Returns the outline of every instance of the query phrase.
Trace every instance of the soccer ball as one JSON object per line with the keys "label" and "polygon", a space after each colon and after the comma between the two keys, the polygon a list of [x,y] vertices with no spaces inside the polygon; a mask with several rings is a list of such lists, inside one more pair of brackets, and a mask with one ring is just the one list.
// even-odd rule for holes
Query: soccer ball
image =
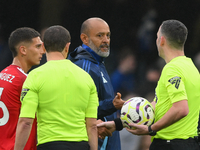
{"label": "soccer ball", "polygon": [[[121,112],[121,119],[126,127],[130,128],[131,127],[127,125],[130,123],[134,123],[140,125],[146,125],[148,126],[152,124],[154,120],[154,109],[150,102],[144,98],[140,97],[134,97],[127,100],[122,107]],[[132,129],[134,129],[133,127]]]}

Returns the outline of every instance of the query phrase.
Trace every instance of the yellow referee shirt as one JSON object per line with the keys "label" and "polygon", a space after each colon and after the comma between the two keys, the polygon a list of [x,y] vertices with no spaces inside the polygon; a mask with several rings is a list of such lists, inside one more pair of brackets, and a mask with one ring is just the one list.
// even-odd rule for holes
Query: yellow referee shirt
{"label": "yellow referee shirt", "polygon": [[54,141],[88,141],[88,138],[86,129],[85,118],[97,118],[97,114],[98,100],[97,94],[96,87],[90,75],[79,67],[74,64],[69,60],[65,59],[66,60],[61,60],[49,61],[43,65],[31,71],[28,76],[24,83],[22,92],[21,97],[22,105],[20,117],[34,118],[37,111],[37,117],[38,127],[37,131],[38,137],[38,144]]}
{"label": "yellow referee shirt", "polygon": [[184,99],[188,100],[189,114],[185,117],[173,124],[168,127],[161,130],[157,132],[157,135],[153,138],[159,138],[169,140],[177,138],[180,139],[188,139],[186,138],[197,136],[197,128],[199,116],[200,96],[200,76],[198,71],[193,63],[191,59],[184,56],[180,56],[173,59],[168,63],[164,67],[156,89],[156,96],[154,100],[156,101],[155,112],[155,122],[162,118],[166,112],[170,109],[173,103]]}

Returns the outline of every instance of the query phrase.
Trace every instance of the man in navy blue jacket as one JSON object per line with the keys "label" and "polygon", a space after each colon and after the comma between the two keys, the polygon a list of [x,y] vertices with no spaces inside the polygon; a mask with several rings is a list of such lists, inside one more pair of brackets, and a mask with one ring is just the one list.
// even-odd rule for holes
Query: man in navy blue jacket
{"label": "man in navy blue jacket", "polygon": [[[81,29],[81,33],[80,37],[83,43],[83,44],[70,53],[68,58],[77,65],[83,69],[90,74],[94,81],[97,89],[99,100],[98,115],[98,119],[105,121],[114,120],[117,116],[117,112],[116,114],[117,109],[121,109],[124,102],[121,98],[121,94],[117,92],[117,96],[115,97],[113,88],[108,74],[105,67],[104,62],[105,57],[108,57],[110,52],[110,30],[108,25],[105,21],[100,18],[90,18],[83,22]],[[98,149],[101,150],[121,150],[121,147],[119,135],[119,131],[114,131],[110,137],[107,137],[103,140],[99,139],[98,144],[99,144]]]}

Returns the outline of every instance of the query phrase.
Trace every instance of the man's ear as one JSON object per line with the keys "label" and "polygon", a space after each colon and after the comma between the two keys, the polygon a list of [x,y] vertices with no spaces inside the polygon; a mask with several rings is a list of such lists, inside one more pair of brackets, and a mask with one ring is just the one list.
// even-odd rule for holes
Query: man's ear
{"label": "man's ear", "polygon": [[66,58],[67,58],[69,50],[70,44],[72,43],[68,42],[65,47],[63,51],[62,52],[63,56]]}
{"label": "man's ear", "polygon": [[82,40],[83,44],[88,45],[89,41],[89,39],[87,35],[83,33],[81,33],[80,38]]}
{"label": "man's ear", "polygon": [[27,52],[27,48],[25,46],[21,45],[19,48],[19,52],[21,56],[26,56]]}
{"label": "man's ear", "polygon": [[65,47],[65,51],[68,53],[69,52],[69,48],[71,43],[69,43],[71,42],[67,43]]}
{"label": "man's ear", "polygon": [[166,40],[164,36],[161,36],[160,45],[161,46],[163,46],[166,42]]}

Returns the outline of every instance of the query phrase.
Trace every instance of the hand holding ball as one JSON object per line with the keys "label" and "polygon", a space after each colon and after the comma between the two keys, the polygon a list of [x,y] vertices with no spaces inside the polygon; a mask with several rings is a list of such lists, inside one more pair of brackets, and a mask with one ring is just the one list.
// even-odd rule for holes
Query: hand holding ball
{"label": "hand holding ball", "polygon": [[140,97],[134,97],[127,100],[122,107],[121,112],[121,117],[120,117],[123,123],[126,127],[131,128],[127,125],[130,123],[134,123],[140,125],[146,125],[148,126],[152,124],[154,120],[154,109],[150,102],[144,98]]}

